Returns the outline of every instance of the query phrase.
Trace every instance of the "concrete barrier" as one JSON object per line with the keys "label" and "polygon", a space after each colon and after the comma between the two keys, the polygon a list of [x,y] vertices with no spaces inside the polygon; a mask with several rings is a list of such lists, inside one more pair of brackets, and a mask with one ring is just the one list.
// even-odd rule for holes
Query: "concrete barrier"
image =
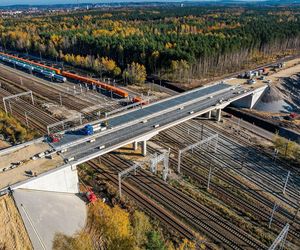
{"label": "concrete barrier", "polygon": [[31,141],[16,145],[12,146],[11,147],[0,150],[0,156],[10,153],[14,151],[19,150],[23,148],[33,144],[42,142],[42,141],[46,138],[42,137]]}

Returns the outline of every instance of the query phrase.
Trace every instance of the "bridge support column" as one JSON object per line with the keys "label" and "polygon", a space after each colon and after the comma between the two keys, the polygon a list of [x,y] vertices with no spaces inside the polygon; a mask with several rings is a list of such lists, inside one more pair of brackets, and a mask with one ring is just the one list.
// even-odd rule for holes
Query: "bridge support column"
{"label": "bridge support column", "polygon": [[138,142],[133,142],[133,149],[135,152],[138,148]]}
{"label": "bridge support column", "polygon": [[211,116],[212,112],[210,111],[206,113],[205,112],[205,117],[209,119],[211,119]]}
{"label": "bridge support column", "polygon": [[222,110],[221,109],[217,109],[216,112],[216,121],[220,122],[221,120],[221,114]]}
{"label": "bridge support column", "polygon": [[145,156],[146,156],[147,152],[147,141],[145,140],[143,141],[142,142],[142,155]]}

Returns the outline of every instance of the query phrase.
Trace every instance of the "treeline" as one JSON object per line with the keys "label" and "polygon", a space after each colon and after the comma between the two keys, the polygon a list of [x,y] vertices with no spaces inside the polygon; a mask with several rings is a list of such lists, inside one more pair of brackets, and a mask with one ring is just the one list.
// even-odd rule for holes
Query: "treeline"
{"label": "treeline", "polygon": [[[191,78],[199,78],[229,72],[240,68],[244,64],[258,58],[276,54],[283,51],[293,52],[300,49],[300,20],[299,7],[287,8],[257,7],[253,8],[197,7],[171,7],[167,9],[153,7],[144,9],[136,8],[94,11],[69,15],[45,16],[32,18],[26,17],[20,19],[8,18],[0,21],[0,42],[3,48],[44,55],[63,60],[72,64],[92,69],[97,72],[125,78],[128,71],[137,63],[140,70],[145,68],[148,74],[157,74],[164,78],[168,78],[176,80],[185,80]],[[108,61],[115,69],[108,68],[104,61]],[[138,78],[143,78],[145,72],[143,71]],[[81,61],[79,56],[84,57]]]}
{"label": "treeline", "polygon": [[[192,250],[196,249],[195,244],[185,239],[176,249],[172,243],[173,242],[164,242],[164,240],[161,233],[154,228],[149,219],[149,217],[142,212],[136,211],[131,214],[117,206],[111,207],[101,201],[97,201],[89,206],[87,224],[85,228],[74,237],[70,237],[62,234],[57,234],[54,239],[53,248],[55,250],[92,250],[96,249],[119,250],[128,250],[132,249],[141,250],[176,250]],[[202,249],[206,248],[202,243]]]}
{"label": "treeline", "polygon": [[2,111],[0,111],[0,134],[3,135],[6,140],[9,141],[14,144],[17,143],[22,143],[26,141],[31,140],[38,135],[36,133],[21,125],[21,123],[14,118]]}

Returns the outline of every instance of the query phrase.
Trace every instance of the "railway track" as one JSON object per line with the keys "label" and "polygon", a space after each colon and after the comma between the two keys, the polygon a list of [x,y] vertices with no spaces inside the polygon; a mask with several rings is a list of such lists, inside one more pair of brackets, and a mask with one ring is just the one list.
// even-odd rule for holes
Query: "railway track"
{"label": "railway track", "polygon": [[[7,107],[11,114],[14,115],[22,121],[22,122],[30,127],[37,129],[42,132],[45,133],[47,132],[47,128],[46,130],[47,125],[52,124],[60,120],[58,120],[32,104],[20,98],[10,100],[8,104],[7,103]],[[11,94],[11,93],[1,88],[0,89],[0,96],[1,98],[12,95]],[[4,111],[4,106],[3,102],[1,102],[1,106]]]}
{"label": "railway track", "polygon": [[[272,187],[275,190],[281,191],[283,186],[283,179],[277,176],[278,170],[286,174],[286,170],[279,164],[274,164],[270,158],[269,154],[264,154],[261,149],[254,146],[248,142],[246,145],[242,144],[244,142],[235,143],[235,137],[231,136],[232,139],[229,139],[228,136],[223,136],[223,130],[219,130],[212,124],[206,124],[211,126],[207,127],[210,133],[220,132],[222,140],[221,149],[226,149],[226,152],[220,151],[226,158],[235,164],[240,164],[241,161],[248,161],[253,166],[251,167],[247,166],[247,164],[243,164],[243,167],[248,169],[250,171],[256,170],[255,173],[257,175],[257,179],[261,179],[265,183],[264,188],[267,185]],[[299,200],[299,188],[291,186],[287,189],[288,196],[284,197],[278,193],[274,192],[279,198],[292,206],[295,205],[293,201],[289,200],[289,196],[295,200]],[[231,157],[233,156],[227,153],[231,150],[234,150],[238,157]],[[265,169],[263,174],[259,172],[261,172],[262,165]],[[245,149],[245,145],[248,148]],[[209,128],[212,126],[214,128]],[[255,165],[256,169],[253,167]],[[242,148],[242,150],[239,149]]]}
{"label": "railway track", "polygon": [[[208,210],[204,207],[200,205],[201,211],[199,208],[199,204],[195,201],[192,200],[187,197],[182,198],[182,194],[177,190],[170,191],[162,184],[152,179],[146,174],[138,178],[141,179],[139,183],[143,182],[143,189],[156,200],[158,200],[175,213],[178,217],[184,215],[184,219],[193,227],[201,230],[205,229],[212,238],[216,238],[226,244],[229,248],[238,249],[246,249],[241,247],[245,244],[253,249],[265,249],[265,246],[254,239],[241,230],[237,228],[225,221],[219,216],[219,219],[216,219],[217,215],[212,216]],[[183,236],[188,238],[191,237],[186,231],[176,224],[170,225],[174,228]],[[115,166],[118,160],[120,165],[126,167],[131,166],[123,160],[114,158],[112,168],[118,168]],[[160,195],[156,194],[144,183],[153,183],[151,184],[157,188],[155,190],[161,191]],[[197,213],[210,220],[211,223],[204,222],[194,217]],[[150,199],[149,199],[143,203],[143,207],[147,203],[148,204]],[[184,205],[188,200],[189,208]],[[41,117],[32,117],[36,121]],[[132,193],[132,189],[128,189],[128,193]],[[162,211],[156,211],[156,217],[160,212]],[[166,218],[160,218],[161,220],[166,221]],[[179,204],[173,201],[172,198],[176,200]],[[105,164],[109,164],[109,159]],[[120,170],[121,168],[116,169]],[[155,213],[153,210],[152,213]],[[149,209],[148,205],[147,209]]]}
{"label": "railway track", "polygon": [[[128,183],[122,183],[122,192],[125,193],[129,197],[136,201],[138,205],[145,209],[148,213],[161,221],[165,225],[173,230],[181,236],[187,239],[191,240],[195,240],[195,235],[193,231],[188,227],[187,227],[179,220],[158,204],[144,194],[139,191]],[[117,188],[118,188],[118,180],[116,176],[109,172],[102,170],[101,172],[99,165],[94,161],[88,161],[88,165],[98,172],[96,173],[106,180],[107,180]]]}
{"label": "railway track", "polygon": [[[209,129],[214,124],[206,123],[208,131],[213,134],[217,132],[221,133],[222,142],[219,153],[233,164],[237,165],[241,165],[240,162],[243,161],[243,162],[247,161],[252,167],[251,167],[246,164],[243,165],[244,168],[252,172],[254,166],[256,169],[261,171],[261,166],[264,166],[264,169],[267,166],[272,167],[273,171],[278,172],[278,170],[283,171],[286,176],[287,171],[283,168],[277,165],[278,164],[273,164],[271,159],[266,155],[261,153],[261,149],[254,148],[252,144],[243,145],[242,141],[237,143],[234,136],[232,134],[231,137],[233,139],[229,139],[229,136],[223,136],[223,131],[218,130],[214,127]],[[255,172],[258,178],[264,180],[264,183],[257,183],[255,178],[250,179],[254,182],[258,184],[258,186],[262,186],[266,191],[270,187],[274,190],[281,191],[283,186],[283,182],[282,178],[280,178],[270,170],[266,168],[264,170],[264,174],[262,174],[257,171]],[[300,193],[296,188],[291,190],[287,190],[290,196],[294,198],[295,200],[299,200],[299,197],[294,193]],[[291,205],[296,205],[295,202],[288,200],[284,197],[280,197],[277,193],[278,199],[279,198]],[[258,157],[247,157],[250,152],[253,156],[257,154]],[[234,150],[235,158],[229,152]],[[187,131],[182,130],[182,134]],[[199,124],[196,123],[196,126],[199,126]],[[266,178],[270,176],[272,178]],[[227,162],[224,163],[226,166]],[[268,174],[268,176],[264,175],[265,174]],[[275,195],[277,194],[273,192]],[[226,149],[227,151],[223,150]]]}
{"label": "railway track", "polygon": [[[257,157],[247,157],[247,164],[244,164],[244,168],[251,172],[255,168],[257,171],[254,172],[257,177],[256,179],[260,179],[264,182],[259,184],[267,190],[270,186],[274,191],[281,192],[283,185],[284,179],[286,176],[288,170],[285,167],[281,166],[278,161],[275,165],[268,155],[263,153],[262,150],[255,147],[248,142],[244,143],[244,148],[242,148],[243,144],[243,140],[236,138],[240,140],[238,143],[234,143],[231,139],[229,141],[228,136],[223,138],[226,143],[221,144],[223,149],[231,150],[228,143],[232,144],[236,149],[240,149],[236,153],[239,159],[232,159],[236,161],[239,160],[246,160],[245,157],[247,154],[251,154],[252,156],[257,155]],[[274,193],[278,198],[284,201],[295,208],[297,208],[297,203],[300,199],[300,194],[299,189],[300,183],[300,179],[294,176],[295,181],[294,184],[298,186],[289,185],[286,191],[286,196]],[[214,126],[211,132],[215,131],[220,133],[224,136],[224,131],[213,125]],[[224,152],[228,158],[233,158],[229,154]],[[259,172],[262,171],[262,167],[263,165],[263,174]],[[279,177],[278,173],[283,174]],[[246,150],[245,145],[247,148]]]}
{"label": "railway track", "polygon": [[70,109],[76,110],[79,111],[82,109],[86,108],[90,105],[92,105],[92,103],[84,103],[80,102],[79,98],[71,94],[66,93],[56,89],[52,87],[47,86],[37,81],[23,77],[22,85],[13,81],[2,75],[0,79],[2,82],[2,84],[5,83],[12,85],[18,88],[20,88],[20,87],[26,91],[30,90],[34,92],[40,98],[44,100],[53,102],[57,104],[60,104],[62,97],[63,105]]}
{"label": "railway track", "polygon": [[[67,86],[60,84],[58,85],[54,83],[44,83],[44,82],[29,78],[27,80],[26,76],[22,76],[22,83],[16,83],[21,81],[18,78],[13,81],[11,79],[12,77],[8,74],[3,74],[0,77],[1,85],[9,91],[16,92],[26,91],[31,90],[38,98],[44,102],[49,103],[54,103],[58,105],[63,105],[69,109],[78,111],[84,115],[86,120],[89,121],[99,118],[97,114],[99,112],[108,112],[118,108],[122,107],[121,103],[122,101],[117,101],[103,95],[98,94],[97,92],[93,93],[95,91],[85,91],[81,92],[77,89],[80,84],[75,85],[70,83],[66,83]],[[97,108],[91,112],[87,112],[83,111],[88,109],[99,105],[99,108]],[[75,95],[71,87],[76,87],[77,86],[76,94]],[[102,105],[107,102],[111,102],[111,105]],[[85,90],[84,86],[83,88],[78,88],[81,90]]]}
{"label": "railway track", "polygon": [[[238,198],[229,190],[220,188],[222,187],[217,186],[212,183],[212,187],[214,191],[225,197],[226,201],[230,203],[235,202],[239,207],[243,208],[260,218],[264,219],[267,222],[274,204],[263,196],[254,190],[250,191],[246,191],[247,196],[250,196],[259,207],[255,207],[246,200],[243,200],[243,196]],[[186,174],[205,186],[207,182],[208,169],[202,166],[207,166],[211,164],[211,159],[213,156],[210,152],[204,151],[200,152],[194,151],[192,155],[188,154],[182,157],[182,169]],[[201,131],[197,131],[189,136],[186,131],[171,129],[168,134],[165,132],[161,133],[159,138],[153,142],[165,148],[170,147],[173,155],[177,155],[177,150],[188,141],[192,141],[192,136],[195,140],[196,133]],[[236,187],[241,191],[249,189],[248,187],[241,184],[234,175],[227,171],[222,171],[222,173],[218,173],[218,178],[225,183],[229,183],[232,187]],[[278,229],[281,229],[284,224],[282,221],[287,220],[293,220],[293,215],[289,213],[284,209],[280,209],[278,219],[276,215],[273,222]],[[291,227],[291,232],[295,238],[299,238],[298,228]],[[177,160],[171,158],[170,162],[173,167],[177,168]],[[190,168],[193,166],[197,166],[197,168],[202,175],[199,175],[197,171]],[[218,157],[217,161],[221,161]],[[205,154],[208,157],[204,157]]]}
{"label": "railway track", "polygon": [[[197,230],[203,232],[212,238],[220,242],[229,249],[265,249],[266,247],[262,244],[237,227],[228,222],[221,217],[202,205],[180,191],[168,185],[159,179],[148,174],[142,171],[130,180],[135,185],[140,188],[159,203],[170,210],[177,216],[188,223],[191,226]],[[120,171],[131,166],[131,163],[112,154],[107,157],[101,158],[102,162],[116,172]]]}
{"label": "railway track", "polygon": [[[123,184],[123,190],[128,196],[137,201],[140,206],[145,208],[149,213],[158,219],[164,224],[169,227],[178,234],[183,237],[191,240],[195,240],[195,235],[193,231],[165,209],[156,203],[151,199],[134,188],[127,184]],[[20,99],[12,101],[12,113],[18,118],[26,125],[25,111],[34,113],[34,115],[29,117],[29,124],[34,128],[43,133],[47,132],[45,128],[50,122],[50,124],[54,123],[58,121],[58,119],[52,117],[39,108],[19,98]],[[110,180],[114,185],[118,185],[118,181],[114,176],[109,173],[102,172],[101,175]],[[12,94],[4,89],[0,89],[0,97],[8,96]],[[88,164],[99,171],[99,167],[96,167],[95,163],[89,162]],[[23,91],[16,88],[14,93],[19,93]],[[2,105],[3,108],[3,102]]]}

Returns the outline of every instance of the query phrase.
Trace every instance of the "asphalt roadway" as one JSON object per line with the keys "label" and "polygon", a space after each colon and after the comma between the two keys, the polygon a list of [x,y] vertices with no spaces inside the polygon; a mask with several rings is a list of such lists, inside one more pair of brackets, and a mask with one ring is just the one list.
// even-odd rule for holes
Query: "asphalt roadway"
{"label": "asphalt roadway", "polygon": [[[113,118],[109,119],[108,120],[109,127],[117,127],[142,118],[148,116],[153,115],[164,110],[169,109],[177,105],[186,103],[202,97],[213,95],[215,92],[224,90],[230,87],[230,85],[221,83],[221,84],[212,85],[208,87],[202,88],[197,89],[197,90],[184,93],[169,99],[158,102],[140,109],[137,109],[132,111]],[[85,136],[78,134],[73,133],[69,133],[64,135],[62,139],[58,143],[54,143],[53,146],[56,148],[81,139],[85,137]]]}
{"label": "asphalt roadway", "polygon": [[[219,87],[226,89],[229,85],[219,84],[222,86],[215,85],[212,89],[208,88],[203,95],[204,96],[208,95],[208,98],[203,99],[202,101],[196,102],[186,106],[184,106],[184,102],[190,100],[189,96],[185,96],[182,98],[166,103],[160,103],[156,106],[147,108],[147,107],[116,118],[112,119],[113,125],[121,125],[128,122],[143,116],[147,116],[151,112],[155,113],[156,112],[161,111],[161,107],[167,108],[173,106],[171,105],[183,104],[184,108],[182,109],[179,108],[163,114],[159,115],[147,120],[145,123],[139,122],[114,131],[113,129],[108,133],[104,133],[101,137],[101,132],[94,142],[84,142],[68,148],[68,151],[62,155],[66,158],[75,158],[72,160],[77,160],[100,151],[99,147],[104,146],[108,148],[115,145],[146,134],[156,130],[155,126],[159,125],[159,127],[164,126],[185,118],[190,115],[190,111],[196,113],[215,106],[221,98],[225,100],[238,96],[238,89],[228,89],[228,91],[213,95],[213,98],[209,98],[211,94],[217,91]],[[198,97],[195,93],[192,98]]]}

